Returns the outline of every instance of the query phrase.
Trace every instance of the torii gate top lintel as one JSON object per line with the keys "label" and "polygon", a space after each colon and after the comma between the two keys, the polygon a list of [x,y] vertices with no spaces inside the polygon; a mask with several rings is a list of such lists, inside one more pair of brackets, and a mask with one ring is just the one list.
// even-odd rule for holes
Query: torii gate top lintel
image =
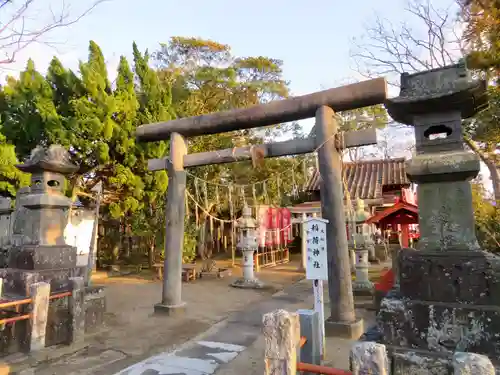
{"label": "torii gate top lintel", "polygon": [[249,129],[314,117],[318,108],[322,106],[327,106],[338,112],[360,108],[383,103],[387,97],[387,84],[385,78],[378,78],[317,92],[310,94],[253,106],[248,108],[227,111],[151,124],[144,125],[137,127],[136,136],[138,141],[149,142],[167,140],[172,133],[178,133],[185,137],[189,137],[222,133],[232,131]]}

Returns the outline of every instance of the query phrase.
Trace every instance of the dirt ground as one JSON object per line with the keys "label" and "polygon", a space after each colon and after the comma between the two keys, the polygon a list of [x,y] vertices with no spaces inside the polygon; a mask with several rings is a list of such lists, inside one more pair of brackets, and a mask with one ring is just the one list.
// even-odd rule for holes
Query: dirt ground
{"label": "dirt ground", "polygon": [[[231,287],[230,283],[242,273],[238,266],[232,269],[232,276],[221,279],[200,279],[193,282],[183,284],[183,299],[187,304],[186,314],[179,317],[169,317],[153,314],[153,305],[160,302],[162,290],[161,281],[152,281],[150,275],[140,275],[124,277],[109,277],[104,273],[97,273],[93,279],[95,285],[106,286],[107,310],[104,327],[99,331],[87,337],[83,346],[54,348],[28,357],[24,355],[16,355],[6,358],[13,370],[29,369],[29,373],[44,375],[61,375],[90,373],[95,374],[108,374],[155,354],[173,349],[193,337],[205,331],[218,322],[226,318],[230,313],[243,310],[246,306],[267,298],[284,287],[303,278],[303,273],[297,270],[300,263],[298,257],[293,257],[290,263],[270,268],[263,268],[257,276],[266,284],[267,288],[260,290],[244,290]],[[218,267],[224,267],[228,262],[218,261]]]}

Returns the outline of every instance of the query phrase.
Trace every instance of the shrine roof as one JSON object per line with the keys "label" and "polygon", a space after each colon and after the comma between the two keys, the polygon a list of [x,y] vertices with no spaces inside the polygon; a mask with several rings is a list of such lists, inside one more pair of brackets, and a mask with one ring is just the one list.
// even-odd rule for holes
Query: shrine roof
{"label": "shrine roof", "polygon": [[386,210],[381,211],[369,218],[366,222],[368,224],[373,224],[378,223],[383,220],[401,211],[406,211],[416,216],[416,220],[418,220],[418,207],[415,205],[404,201],[400,201],[392,206],[385,209]]}
{"label": "shrine roof", "polygon": [[[384,160],[372,160],[344,163],[344,177],[351,199],[359,198],[364,200],[367,199],[375,199],[382,198],[382,186],[400,185],[407,188],[411,183],[406,175],[405,162],[404,157]],[[307,190],[312,191],[319,191],[320,187],[321,177],[316,169],[307,185]]]}

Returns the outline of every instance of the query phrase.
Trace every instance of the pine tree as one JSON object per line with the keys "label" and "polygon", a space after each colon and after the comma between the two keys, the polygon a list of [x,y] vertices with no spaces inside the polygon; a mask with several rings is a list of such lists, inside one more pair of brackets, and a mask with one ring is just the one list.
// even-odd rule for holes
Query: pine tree
{"label": "pine tree", "polygon": [[30,59],[25,70],[21,72],[18,80],[10,76],[7,85],[3,87],[3,95],[2,132],[15,147],[17,156],[21,160],[26,159],[37,145],[46,145],[56,142],[61,128],[61,120],[54,104],[52,88],[43,76],[35,68],[34,62]]}

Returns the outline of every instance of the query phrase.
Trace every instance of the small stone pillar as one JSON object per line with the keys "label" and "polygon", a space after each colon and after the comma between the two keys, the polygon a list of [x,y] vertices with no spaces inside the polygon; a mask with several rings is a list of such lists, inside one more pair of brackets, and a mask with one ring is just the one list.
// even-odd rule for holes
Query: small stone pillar
{"label": "small stone pillar", "polygon": [[300,336],[306,338],[306,342],[300,351],[300,357],[302,362],[315,365],[321,365],[321,349],[322,345],[320,331],[320,317],[318,311],[303,309],[299,309],[297,312],[299,316],[300,324]]}
{"label": "small stone pillar", "polygon": [[30,341],[30,351],[35,351],[43,349],[46,343],[46,331],[48,318],[49,302],[50,292],[51,288],[49,283],[41,282],[30,285],[30,296],[32,300],[31,307],[31,315],[30,324],[31,328]]}
{"label": "small stone pillar", "polygon": [[258,250],[257,234],[256,230],[257,226],[256,220],[252,216],[252,208],[245,206],[242,213],[242,217],[237,220],[237,228],[239,232],[239,235],[237,247],[242,253],[242,259],[243,277],[230,284],[234,287],[243,288],[263,288],[263,283],[256,278],[254,274],[254,253]]}
{"label": "small stone pillar", "polygon": [[72,295],[69,298],[69,308],[71,319],[71,337],[70,342],[72,343],[79,342],[83,341],[85,334],[85,309],[84,305],[85,301],[85,283],[83,277],[76,277],[70,279]]}
{"label": "small stone pillar", "polygon": [[372,342],[358,342],[351,347],[350,359],[352,375],[376,374],[377,375],[389,375],[389,363],[385,345]]}
{"label": "small stone pillar", "polygon": [[297,375],[297,363],[299,359],[300,331],[300,326],[299,315],[296,313],[291,313],[284,310],[277,310],[263,315],[263,333],[265,344],[264,360],[265,364],[265,375]]}

